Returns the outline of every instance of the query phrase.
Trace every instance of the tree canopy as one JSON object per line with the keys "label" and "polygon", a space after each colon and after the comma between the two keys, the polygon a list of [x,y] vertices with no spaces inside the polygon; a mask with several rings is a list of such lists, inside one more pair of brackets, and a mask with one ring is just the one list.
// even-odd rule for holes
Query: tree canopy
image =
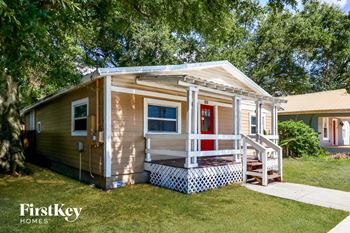
{"label": "tree canopy", "polygon": [[265,6],[254,0],[242,0],[238,1],[222,0],[205,1],[201,0],[181,1],[159,0],[98,0],[94,1],[82,0],[0,0],[0,154],[0,166],[7,168],[20,164],[23,159],[19,137],[20,131],[20,122],[19,109],[60,88],[78,82],[84,68],[143,65],[174,64],[215,60],[229,60],[270,93],[274,95],[294,94],[339,88],[350,87],[350,69],[349,65],[350,51],[350,15],[335,7],[312,0],[269,0]]}

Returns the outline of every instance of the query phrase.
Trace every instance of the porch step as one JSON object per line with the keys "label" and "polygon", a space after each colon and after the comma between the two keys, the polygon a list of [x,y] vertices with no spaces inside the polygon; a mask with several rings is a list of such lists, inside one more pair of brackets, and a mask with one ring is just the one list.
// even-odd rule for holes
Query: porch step
{"label": "porch step", "polygon": [[[257,169],[254,169],[253,172],[255,172],[262,173],[263,171],[263,169],[261,168]],[[268,169],[267,172],[268,175],[272,175],[273,174],[273,170],[272,169]]]}
{"label": "porch step", "polygon": [[270,180],[273,181],[280,181],[280,177],[281,178],[279,174],[277,173],[271,173],[273,174],[269,174],[268,177],[269,182]]}
{"label": "porch step", "polygon": [[247,171],[252,171],[258,169],[262,169],[262,163],[258,161],[254,161],[254,162],[249,161],[247,164]]}
{"label": "porch step", "polygon": [[[261,186],[262,182],[262,177],[250,175],[248,175],[247,179],[247,183],[256,184],[260,184]],[[273,172],[269,174],[269,170],[268,172],[268,183],[279,182],[281,181],[280,176],[278,173],[275,173]]]}

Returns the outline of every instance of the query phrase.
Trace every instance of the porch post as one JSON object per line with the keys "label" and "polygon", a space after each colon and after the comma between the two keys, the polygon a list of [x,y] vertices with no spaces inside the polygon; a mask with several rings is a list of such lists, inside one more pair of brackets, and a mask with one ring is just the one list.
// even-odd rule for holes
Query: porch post
{"label": "porch post", "polygon": [[[271,128],[272,126],[271,134],[274,135],[278,135],[278,114],[277,112],[278,108],[276,104],[274,102],[272,105],[271,115],[272,117],[272,121]],[[273,139],[274,143],[277,143],[277,139]]]}
{"label": "porch post", "polygon": [[261,100],[257,100],[256,103],[256,130],[257,132],[255,133],[261,134],[263,133],[263,129],[262,114],[262,102]]}
{"label": "porch post", "polygon": [[[240,136],[241,120],[240,114],[240,110],[241,98],[237,96],[233,96],[232,99],[232,106],[233,112],[232,110],[233,122],[233,134],[239,136]],[[241,146],[240,139],[238,139],[233,141],[233,148],[236,150],[240,150],[240,144]],[[235,161],[240,161],[240,154],[235,154]]]}
{"label": "porch post", "polygon": [[185,165],[183,165],[187,168],[196,167],[197,165],[197,161],[196,156],[192,157],[191,156],[191,152],[196,150],[195,146],[196,144],[195,142],[192,147],[192,141],[191,136],[193,133],[196,134],[198,133],[195,130],[197,126],[194,126],[194,123],[196,123],[197,114],[196,111],[198,110],[197,103],[195,106],[194,103],[196,98],[198,99],[198,89],[192,86],[190,86],[187,91],[187,107],[186,128],[187,136],[186,147],[187,155],[185,161]]}
{"label": "porch post", "polygon": [[[193,88],[193,92],[192,95],[193,99],[192,116],[192,133],[198,135],[198,123],[197,125],[198,120],[197,115],[198,117],[198,88]],[[193,151],[198,151],[198,140],[196,139],[197,140],[193,140]],[[193,162],[192,166],[197,166],[197,156],[194,156],[193,158]]]}

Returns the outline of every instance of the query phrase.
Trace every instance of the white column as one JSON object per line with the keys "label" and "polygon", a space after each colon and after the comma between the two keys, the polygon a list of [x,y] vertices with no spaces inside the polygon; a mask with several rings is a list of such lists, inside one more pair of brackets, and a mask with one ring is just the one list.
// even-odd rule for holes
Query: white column
{"label": "white column", "polygon": [[[219,134],[218,117],[219,117],[218,114],[218,105],[215,105],[214,108],[214,125],[215,135],[218,135]],[[219,141],[217,138],[214,143],[215,143],[214,145],[214,149],[217,150],[219,150]]]}
{"label": "white column", "polygon": [[151,140],[150,138],[146,138],[146,155],[145,160],[146,162],[150,162],[152,161],[151,159],[151,155],[149,151],[151,148]]}
{"label": "white column", "polygon": [[257,100],[256,103],[256,130],[258,134],[262,134],[263,133],[263,129],[262,114],[262,102],[261,100]]}
{"label": "white column", "polygon": [[[197,119],[198,111],[198,88],[192,88],[193,93],[192,94],[193,99],[192,104],[193,102],[192,111],[192,133],[194,134],[198,134],[198,117]],[[193,151],[198,151],[198,140],[193,140]],[[193,164],[191,165],[196,165],[197,167],[197,156],[196,156],[192,158],[193,160]]]}
{"label": "white column", "polygon": [[[235,97],[232,97],[232,105],[233,129],[233,133],[234,135],[238,135],[240,136],[241,121],[240,112],[240,108],[241,98],[237,96],[233,96]],[[236,150],[240,150],[240,140],[238,139],[239,140],[234,140],[233,144],[233,148]],[[240,161],[240,154],[236,154],[235,156],[235,160],[238,161]]]}
{"label": "white column", "polygon": [[191,152],[196,150],[197,143],[195,141],[192,145],[191,135],[193,134],[197,134],[197,118],[198,112],[197,114],[198,108],[198,90],[196,87],[190,86],[187,91],[187,111],[186,126],[187,136],[188,134],[186,145],[187,156],[185,161],[185,165],[183,165],[187,168],[196,167],[197,165],[197,158],[191,156]]}
{"label": "white column", "polygon": [[[274,135],[278,135],[278,107],[274,102],[272,105],[271,116],[272,121],[271,128],[272,126],[271,134]],[[276,139],[275,144],[277,141]]]}
{"label": "white column", "polygon": [[[260,136],[259,138],[258,134],[262,134],[262,102],[261,100],[257,100],[256,103],[256,134],[257,132],[256,138],[256,140],[259,144],[260,142]],[[258,159],[262,159],[261,155],[262,155],[260,151],[256,150],[255,149]]]}
{"label": "white column", "polygon": [[112,137],[112,117],[111,113],[112,109],[111,104],[112,100],[111,89],[112,84],[111,83],[111,76],[106,76],[104,80],[104,176],[107,177],[111,177],[112,163],[112,141],[111,143]]}

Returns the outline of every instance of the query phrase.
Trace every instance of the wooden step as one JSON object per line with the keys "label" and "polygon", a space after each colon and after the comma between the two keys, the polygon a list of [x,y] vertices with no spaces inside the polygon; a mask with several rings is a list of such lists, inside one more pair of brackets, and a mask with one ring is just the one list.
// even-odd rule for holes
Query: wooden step
{"label": "wooden step", "polygon": [[[263,169],[261,168],[252,170],[253,172],[257,172],[262,173],[263,171]],[[268,175],[272,175],[274,173],[272,169],[268,169],[267,172]]]}
{"label": "wooden step", "polygon": [[247,165],[254,166],[259,166],[263,164],[260,162],[248,162]]}
{"label": "wooden step", "polygon": [[268,175],[268,180],[280,180],[280,175],[278,173],[275,173]]}

